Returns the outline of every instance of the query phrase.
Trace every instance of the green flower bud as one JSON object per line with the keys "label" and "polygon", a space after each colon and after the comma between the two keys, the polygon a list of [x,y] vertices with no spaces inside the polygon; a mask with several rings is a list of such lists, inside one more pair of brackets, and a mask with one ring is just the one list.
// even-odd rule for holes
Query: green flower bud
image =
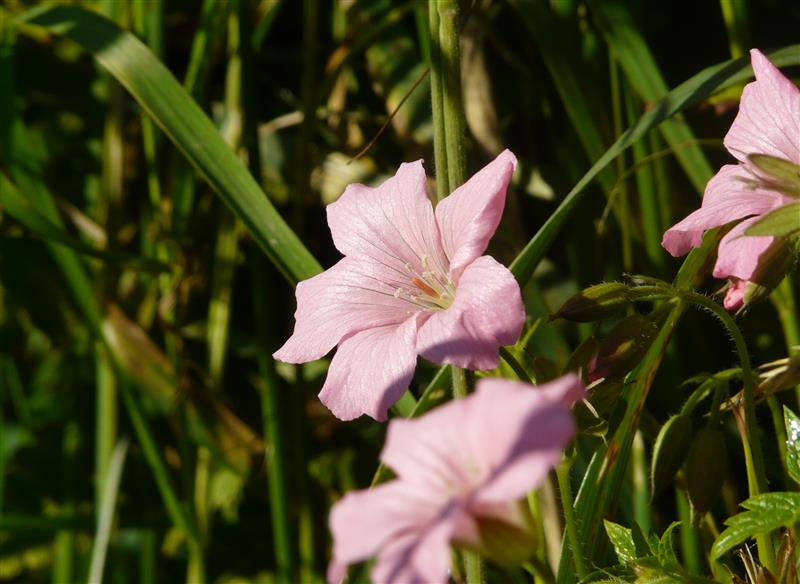
{"label": "green flower bud", "polygon": [[628,287],[624,284],[616,282],[598,284],[585,289],[567,300],[557,312],[551,316],[551,320],[562,318],[575,322],[592,322],[605,319],[620,313],[632,304],[628,296]]}

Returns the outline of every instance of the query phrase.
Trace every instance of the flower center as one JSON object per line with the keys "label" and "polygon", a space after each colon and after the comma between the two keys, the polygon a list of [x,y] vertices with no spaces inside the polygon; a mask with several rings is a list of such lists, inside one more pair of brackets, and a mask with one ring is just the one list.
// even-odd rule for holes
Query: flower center
{"label": "flower center", "polygon": [[443,310],[448,308],[453,302],[456,291],[456,286],[448,274],[439,269],[432,269],[427,255],[422,257],[422,271],[417,271],[409,262],[404,267],[410,278],[410,286],[397,288],[394,293],[395,297],[405,300],[424,309],[432,309]]}

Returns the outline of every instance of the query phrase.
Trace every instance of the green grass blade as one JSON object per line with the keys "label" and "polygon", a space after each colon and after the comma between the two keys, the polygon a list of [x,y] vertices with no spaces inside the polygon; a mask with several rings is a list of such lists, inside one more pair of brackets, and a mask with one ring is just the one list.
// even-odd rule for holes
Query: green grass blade
{"label": "green grass blade", "polygon": [[[618,0],[605,0],[601,2],[591,1],[590,4],[609,45],[618,59],[632,86],[646,102],[656,102],[668,93],[668,87],[653,56],[635,24],[626,5]],[[697,146],[678,149],[675,153],[678,160],[698,192],[703,193],[706,183],[713,173],[712,169],[701,149]],[[660,129],[668,142],[672,147],[694,140],[694,135],[684,121],[677,119],[666,119]]]}
{"label": "green grass blade", "polygon": [[133,96],[199,171],[232,210],[243,222],[261,247],[286,278],[293,283],[310,277],[322,270],[318,263],[277,212],[244,165],[226,144],[211,121],[161,62],[135,37],[101,16],[74,6],[53,5],[36,8],[22,17],[21,22],[42,27],[76,42],[93,55]]}
{"label": "green grass blade", "polygon": [[172,268],[168,265],[153,259],[95,249],[85,244],[67,233],[43,214],[25,197],[18,190],[4,175],[0,174],[0,204],[8,214],[12,216],[36,235],[45,240],[57,243],[87,256],[106,261],[119,263],[134,268],[153,271],[168,271]]}
{"label": "green grass blade", "polygon": [[[705,69],[676,88],[659,100],[608,149],[566,196],[558,207],[515,259],[509,267],[519,282],[527,282],[559,232],[562,226],[582,198],[588,184],[623,151],[648,132],[672,116],[701,101],[719,90],[747,79],[752,73],[747,60],[739,59],[721,63]],[[800,63],[800,45],[793,45],[769,54],[770,59],[778,66],[794,65]]]}
{"label": "green grass blade", "polygon": [[[564,38],[572,32],[558,16],[549,12],[542,0],[511,0],[512,4],[520,15],[534,38],[572,125],[590,161],[599,159],[606,148],[597,123],[597,112],[593,111],[587,95],[587,88],[581,84],[582,74],[577,55],[569,50],[570,44],[564,43]],[[598,180],[606,193],[610,192],[613,187],[613,174],[609,171],[599,172]]]}

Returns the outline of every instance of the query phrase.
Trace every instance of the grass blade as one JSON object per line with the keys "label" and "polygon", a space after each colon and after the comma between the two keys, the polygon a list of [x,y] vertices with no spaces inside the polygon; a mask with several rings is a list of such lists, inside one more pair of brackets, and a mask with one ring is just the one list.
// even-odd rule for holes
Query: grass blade
{"label": "grass blade", "polygon": [[320,265],[284,221],[234,152],[227,146],[214,125],[163,64],[134,36],[99,15],[74,6],[52,5],[36,8],[22,17],[21,22],[42,27],[76,42],[93,55],[133,96],[191,162],[246,226],[263,250],[288,280],[293,283],[311,277],[321,270]]}

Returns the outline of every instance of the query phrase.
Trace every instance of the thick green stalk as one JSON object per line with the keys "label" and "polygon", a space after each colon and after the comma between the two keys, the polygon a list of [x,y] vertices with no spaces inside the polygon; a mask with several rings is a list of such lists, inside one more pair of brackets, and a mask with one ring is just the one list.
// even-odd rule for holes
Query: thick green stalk
{"label": "thick green stalk", "polygon": [[[437,175],[437,196],[439,201],[466,181],[465,122],[461,86],[459,39],[460,13],[458,0],[430,0],[429,5],[431,44],[431,84],[434,125],[434,145]],[[470,550],[463,550],[462,554],[467,584],[482,584],[484,580],[483,564],[479,554]],[[457,399],[465,397],[468,393],[466,374],[462,369],[451,367],[453,397]]]}
{"label": "thick green stalk", "polygon": [[437,199],[441,200],[449,194],[449,186],[446,142],[444,138],[445,134],[445,118],[443,104],[443,86],[441,48],[439,38],[439,14],[437,2],[429,1],[429,23],[430,41],[429,45],[431,73],[431,92],[432,114],[434,129],[434,149],[436,176]]}
{"label": "thick green stalk", "polygon": [[105,478],[108,474],[108,469],[117,436],[117,393],[113,367],[104,344],[98,340],[95,351],[96,359],[96,406],[95,441],[95,508],[99,510],[101,504]]}
{"label": "thick green stalk", "polygon": [[[447,171],[449,192],[453,191],[466,181],[466,118],[464,110],[461,83],[460,52],[459,46],[460,12],[458,0],[439,0],[436,4],[439,16],[439,32],[440,64],[442,92],[442,110],[444,114],[444,132],[443,140],[446,146],[447,158]],[[440,142],[443,136],[439,135]]]}

